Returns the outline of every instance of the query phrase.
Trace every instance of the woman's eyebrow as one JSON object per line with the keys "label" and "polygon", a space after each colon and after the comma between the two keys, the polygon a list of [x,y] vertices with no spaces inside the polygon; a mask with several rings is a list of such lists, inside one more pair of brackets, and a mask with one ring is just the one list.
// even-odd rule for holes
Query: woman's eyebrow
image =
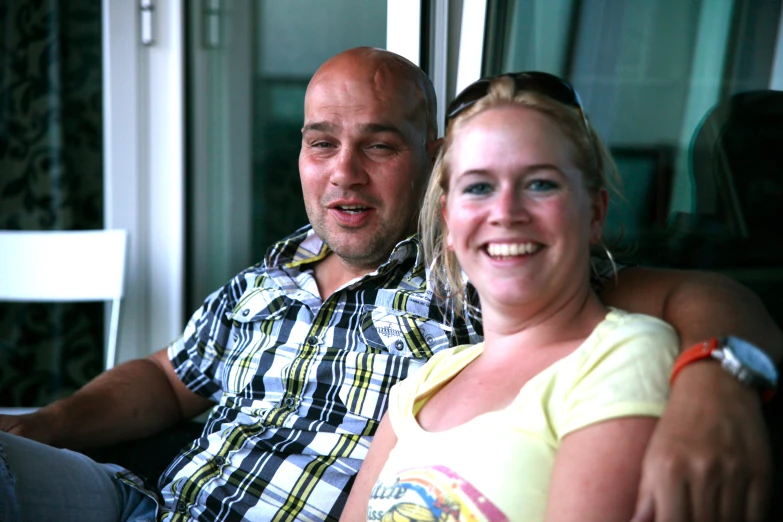
{"label": "woman's eyebrow", "polygon": [[[537,163],[539,164],[528,165],[521,171],[524,175],[528,175],[543,171],[553,171],[558,173],[564,175],[563,171],[556,165],[548,163]],[[490,167],[486,168],[482,167],[477,167],[475,168],[471,168],[461,172],[457,173],[459,176],[472,175],[486,175],[493,169]]]}

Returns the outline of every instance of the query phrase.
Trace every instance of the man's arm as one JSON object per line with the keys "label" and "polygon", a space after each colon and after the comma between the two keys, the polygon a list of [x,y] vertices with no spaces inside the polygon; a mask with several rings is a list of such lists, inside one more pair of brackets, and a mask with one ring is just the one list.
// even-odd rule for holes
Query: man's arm
{"label": "man's arm", "polygon": [[783,360],[783,334],[769,315],[759,298],[752,292],[732,279],[717,273],[632,267],[620,271],[618,285],[609,280],[601,296],[605,304],[632,312],[643,313],[664,319],[679,332],[682,350],[711,337],[732,335],[746,339],[767,352],[777,365]]}
{"label": "man's arm", "polygon": [[[764,519],[769,500],[772,469],[767,430],[763,420],[758,392],[745,387],[716,364],[701,362],[685,367],[672,388],[668,406],[655,431],[645,456],[635,522],[658,520],[682,520],[759,521]],[[764,349],[777,364],[783,359],[783,335],[756,296],[743,286],[726,277],[712,273],[640,268],[622,270],[617,287],[611,281],[601,296],[606,304],[631,311],[657,316],[672,324],[680,336],[682,349],[711,337],[730,335],[741,337]]]}
{"label": "man's arm", "polygon": [[151,435],[175,424],[181,420],[192,418],[205,410],[215,403],[190,391],[177,376],[168,357],[165,348],[146,358],[129,361],[101,374],[71,396],[57,401],[31,414],[18,416],[0,416],[0,431],[4,431],[56,446],[77,449],[107,445]]}

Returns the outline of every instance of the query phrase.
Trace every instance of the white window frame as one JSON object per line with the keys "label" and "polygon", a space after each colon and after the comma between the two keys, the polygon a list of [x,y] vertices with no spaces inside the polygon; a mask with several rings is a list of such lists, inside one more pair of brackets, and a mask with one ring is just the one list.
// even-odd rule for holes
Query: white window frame
{"label": "white window frame", "polygon": [[[147,356],[165,346],[182,333],[184,326],[184,273],[185,269],[184,110],[185,77],[184,72],[184,0],[153,0],[152,46],[142,45],[140,32],[141,18],[139,3],[102,0],[103,18],[103,63],[105,227],[126,229],[129,233],[126,291],[120,328],[118,361]],[[468,83],[478,78],[481,71],[486,0],[422,0],[433,2],[434,55],[430,61],[439,102],[439,120],[442,124],[446,95],[454,91],[454,79],[458,76]],[[388,0],[387,49],[402,55],[419,65],[421,53],[421,0]],[[462,13],[461,20],[455,21],[454,13]],[[459,47],[457,65],[452,63]]]}
{"label": "white window frame", "polygon": [[406,58],[416,65],[420,65],[421,47],[421,0],[387,0],[387,40],[386,49]]}
{"label": "white window frame", "polygon": [[127,275],[118,346],[118,361],[146,356],[165,346],[182,333],[183,326],[184,216],[184,153],[183,0],[153,1],[152,46],[141,44],[139,2],[122,2],[102,0],[104,148],[104,227],[126,229],[129,233]]}
{"label": "white window frame", "polygon": [[[444,132],[445,108],[450,99],[467,85],[480,78],[483,60],[485,23],[488,5],[486,0],[389,0],[387,7],[387,50],[400,54],[419,66],[422,46],[426,46],[430,65],[428,73],[433,83],[438,103],[439,136]],[[422,2],[430,2],[430,29],[433,42],[422,42],[421,25]]]}
{"label": "white window frame", "polygon": [[781,14],[779,22],[777,40],[775,54],[769,88],[773,90],[783,90],[783,10],[781,10]]}
{"label": "white window frame", "polygon": [[456,93],[460,92],[466,87],[481,77],[484,51],[485,30],[487,11],[487,0],[463,0],[461,31],[459,42],[459,57],[456,84]]}

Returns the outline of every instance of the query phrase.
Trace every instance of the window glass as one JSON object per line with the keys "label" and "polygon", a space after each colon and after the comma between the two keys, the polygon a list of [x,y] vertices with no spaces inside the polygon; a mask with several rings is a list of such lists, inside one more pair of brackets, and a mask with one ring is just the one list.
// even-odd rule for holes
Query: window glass
{"label": "window glass", "polygon": [[[101,3],[88,0],[74,0],[67,2],[30,2],[22,0],[8,0],[0,3],[0,178],[0,230],[86,230],[103,228],[103,188]],[[4,303],[0,304],[0,407],[27,407],[40,406],[72,393],[98,374],[103,368],[104,341],[103,334],[104,309],[101,303]],[[22,255],[18,252],[0,252],[3,256]]]}
{"label": "window glass", "polygon": [[307,223],[298,175],[298,164],[305,90],[312,75],[324,61],[343,50],[362,45],[384,48],[386,44],[386,2],[300,0],[283,2],[265,0],[258,3],[254,44],[257,54],[253,83],[253,232],[254,240],[253,259],[260,260],[268,246]]}
{"label": "window glass", "polygon": [[579,91],[592,124],[611,149],[623,181],[624,199],[612,198],[606,232],[615,239],[616,251],[627,261],[649,265],[712,269],[730,274],[757,291],[783,325],[783,189],[783,170],[778,159],[783,146],[783,93],[769,89],[781,86],[781,1],[681,0],[514,0],[489,2],[483,74],[539,69],[566,77]]}
{"label": "window glass", "polygon": [[223,0],[186,3],[188,26],[188,185],[188,266],[186,308],[188,314],[199,306],[204,298],[241,270],[262,260],[268,247],[307,223],[298,172],[298,164],[305,90],[312,75],[325,60],[344,50],[359,46],[386,47],[387,2],[358,0],[256,0]]}

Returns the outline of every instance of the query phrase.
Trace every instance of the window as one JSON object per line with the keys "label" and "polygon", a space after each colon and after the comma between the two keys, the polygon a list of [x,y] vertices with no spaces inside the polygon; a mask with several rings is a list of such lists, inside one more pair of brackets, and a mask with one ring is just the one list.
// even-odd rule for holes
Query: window
{"label": "window", "polygon": [[497,0],[488,2],[483,75],[493,75],[508,71],[541,70],[564,76],[578,89],[593,126],[611,148],[623,182],[626,201],[612,200],[606,231],[616,238],[625,233],[618,247],[628,260],[644,264],[717,270],[730,274],[759,293],[778,321],[783,326],[783,174],[779,159],[783,144],[783,92],[769,90],[783,88],[783,58],[781,1],[637,0]]}

